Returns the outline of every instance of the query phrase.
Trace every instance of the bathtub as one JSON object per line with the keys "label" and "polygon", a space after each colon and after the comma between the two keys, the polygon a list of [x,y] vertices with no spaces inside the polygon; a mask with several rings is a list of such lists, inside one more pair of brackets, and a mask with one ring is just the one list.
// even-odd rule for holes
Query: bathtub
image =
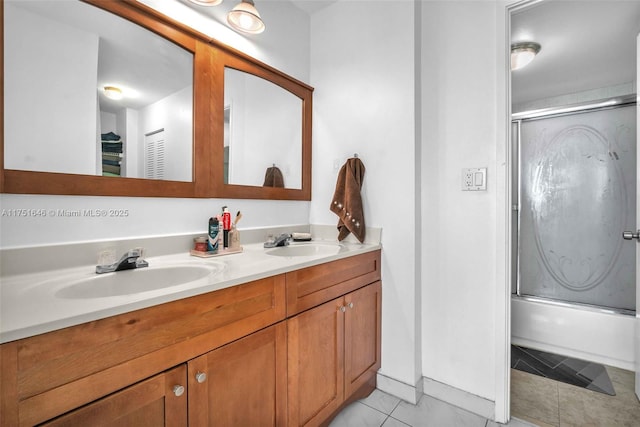
{"label": "bathtub", "polygon": [[591,307],[511,295],[511,343],[517,345],[541,350],[634,371],[634,350],[635,316],[631,314],[619,314],[609,311]]}

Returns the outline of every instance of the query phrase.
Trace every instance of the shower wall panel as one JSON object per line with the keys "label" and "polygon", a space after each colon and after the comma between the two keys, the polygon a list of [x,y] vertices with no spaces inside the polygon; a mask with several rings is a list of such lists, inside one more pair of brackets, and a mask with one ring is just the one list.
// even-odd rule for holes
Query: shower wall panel
{"label": "shower wall panel", "polygon": [[520,295],[530,295],[607,307],[635,310],[635,242],[622,240],[623,230],[636,230],[636,106],[627,106],[617,108],[542,119],[522,121],[520,133],[520,206],[519,263]]}

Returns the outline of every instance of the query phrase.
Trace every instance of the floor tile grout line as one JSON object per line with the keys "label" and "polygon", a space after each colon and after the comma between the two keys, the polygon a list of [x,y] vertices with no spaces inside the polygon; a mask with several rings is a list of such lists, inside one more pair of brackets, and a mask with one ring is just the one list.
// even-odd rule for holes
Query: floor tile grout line
{"label": "floor tile grout line", "polygon": [[386,420],[385,418],[385,422],[390,418],[395,420],[403,425],[410,427],[414,427],[413,426],[412,424],[409,424],[390,415],[389,414]]}
{"label": "floor tile grout line", "polygon": [[557,396],[557,426],[560,427],[561,425],[561,418],[560,399],[560,391],[559,382],[556,381],[555,384]]}
{"label": "floor tile grout line", "polygon": [[394,411],[395,411],[402,401],[403,400],[399,400],[391,410],[388,414],[385,412],[375,407],[368,404],[361,400],[361,401],[358,402],[383,414],[389,417],[390,417],[393,412]]}

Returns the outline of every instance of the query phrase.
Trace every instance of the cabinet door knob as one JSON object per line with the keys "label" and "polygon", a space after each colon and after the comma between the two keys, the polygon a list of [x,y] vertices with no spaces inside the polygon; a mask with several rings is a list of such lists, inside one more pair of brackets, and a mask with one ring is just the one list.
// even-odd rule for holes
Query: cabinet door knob
{"label": "cabinet door knob", "polygon": [[201,372],[197,372],[195,376],[196,380],[198,383],[202,383],[206,381],[207,377],[206,373]]}
{"label": "cabinet door knob", "polygon": [[346,311],[346,307],[345,306],[341,306],[340,308],[339,306],[339,310],[344,313]]}
{"label": "cabinet door knob", "polygon": [[173,393],[178,397],[184,394],[185,390],[184,386],[178,385],[174,385],[173,389]]}
{"label": "cabinet door knob", "polygon": [[352,309],[354,306],[353,302],[349,302],[348,307]]}

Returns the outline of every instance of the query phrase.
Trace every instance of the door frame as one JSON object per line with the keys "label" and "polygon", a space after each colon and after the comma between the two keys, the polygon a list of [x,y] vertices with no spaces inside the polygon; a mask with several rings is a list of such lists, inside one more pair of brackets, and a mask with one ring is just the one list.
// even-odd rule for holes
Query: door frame
{"label": "door frame", "polygon": [[[638,308],[640,305],[640,248],[637,248],[636,253],[636,305],[635,328],[635,337],[634,341],[635,347],[635,394],[640,400],[640,314]],[[640,152],[637,148],[637,142],[640,141],[640,91],[636,90],[636,116],[637,120],[636,127],[636,156],[637,161],[636,172],[636,225],[640,227]],[[636,70],[636,87],[639,80],[640,82],[640,33],[636,38],[636,61],[637,65]]]}
{"label": "door frame", "polygon": [[497,281],[496,301],[495,382],[495,421],[506,424],[510,418],[510,388],[511,306],[512,250],[512,238],[513,234],[511,217],[512,213],[512,179],[511,101],[510,47],[511,43],[511,14],[515,12],[529,7],[544,0],[499,0],[496,6],[496,137],[497,144],[496,149],[497,211],[496,209],[497,231],[496,277]]}
{"label": "door frame", "polygon": [[[497,175],[497,256],[496,277],[497,281],[496,314],[495,406],[495,421],[506,424],[510,418],[510,358],[511,336],[511,291],[513,232],[511,225],[512,205],[512,168],[511,97],[510,52],[511,17],[512,13],[532,6],[545,0],[499,0],[496,10],[496,76],[497,101],[496,106],[496,150],[497,170],[503,169]],[[635,345],[635,394],[640,398],[640,311],[636,310]],[[637,183],[637,224],[640,229],[640,150],[637,150],[638,162],[636,177]],[[636,253],[636,308],[640,305],[640,249]],[[637,37],[637,81],[640,81],[640,33]],[[640,125],[640,90],[637,95],[637,120]],[[637,126],[637,141],[640,141],[640,126]],[[504,168],[500,168],[500,162],[504,163]]]}

